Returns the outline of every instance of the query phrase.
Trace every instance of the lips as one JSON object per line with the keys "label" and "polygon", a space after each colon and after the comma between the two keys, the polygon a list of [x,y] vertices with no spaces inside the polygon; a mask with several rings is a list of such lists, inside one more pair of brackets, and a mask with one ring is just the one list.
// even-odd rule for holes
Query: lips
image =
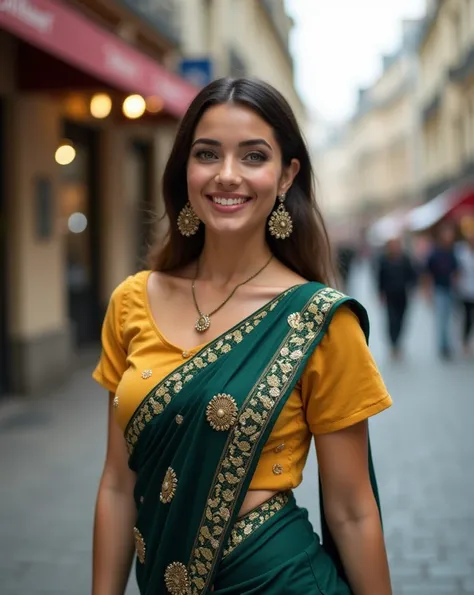
{"label": "lips", "polygon": [[207,197],[215,204],[223,206],[236,206],[244,204],[250,200],[250,197],[235,197],[213,196]]}
{"label": "lips", "polygon": [[252,197],[246,195],[234,193],[227,193],[218,192],[206,195],[206,197],[212,204],[215,211],[225,214],[232,214],[239,211],[244,208],[247,203],[252,200]]}

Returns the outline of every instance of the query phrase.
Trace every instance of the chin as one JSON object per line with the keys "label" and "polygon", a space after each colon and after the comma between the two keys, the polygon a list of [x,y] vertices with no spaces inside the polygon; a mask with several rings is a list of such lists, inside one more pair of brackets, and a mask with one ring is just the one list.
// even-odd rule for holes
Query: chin
{"label": "chin", "polygon": [[214,236],[221,236],[225,237],[234,236],[250,236],[257,233],[255,226],[250,224],[250,222],[245,223],[236,221],[221,221],[219,222],[213,222],[206,225],[206,232]]}

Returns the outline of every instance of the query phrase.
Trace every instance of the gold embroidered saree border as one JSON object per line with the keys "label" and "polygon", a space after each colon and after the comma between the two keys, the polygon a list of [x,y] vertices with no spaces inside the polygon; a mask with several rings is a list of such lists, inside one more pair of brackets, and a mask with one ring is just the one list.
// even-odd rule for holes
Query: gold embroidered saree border
{"label": "gold embroidered saree border", "polygon": [[278,404],[288,389],[298,369],[298,364],[323,329],[328,316],[335,304],[347,297],[339,291],[326,287],[317,291],[310,299],[297,317],[288,317],[289,330],[276,353],[254,386],[241,409],[237,423],[230,432],[213,480],[188,565],[191,595],[201,595],[208,586],[223,545],[223,540],[248,471],[256,453],[258,441],[268,425]]}
{"label": "gold embroidered saree border", "polygon": [[152,419],[163,412],[172,399],[178,395],[188,382],[194,378],[196,374],[211,364],[215,363],[223,355],[230,352],[234,347],[243,341],[244,337],[252,332],[269,313],[274,310],[281,300],[299,286],[295,286],[277,296],[265,306],[222,335],[218,337],[185,363],[172,372],[149,392],[137,409],[128,424],[125,431],[125,438],[129,455],[131,455],[142,431]]}
{"label": "gold embroidered saree border", "polygon": [[284,492],[276,494],[271,498],[259,506],[237,521],[233,527],[223,553],[223,559],[231,553],[251,535],[278,512],[282,510],[289,502],[291,492]]}

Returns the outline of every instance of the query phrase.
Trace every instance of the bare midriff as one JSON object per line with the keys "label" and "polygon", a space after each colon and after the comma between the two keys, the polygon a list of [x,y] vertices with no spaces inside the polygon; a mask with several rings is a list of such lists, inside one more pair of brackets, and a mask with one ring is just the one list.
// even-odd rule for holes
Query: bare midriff
{"label": "bare midriff", "polygon": [[271,498],[278,493],[278,491],[264,490],[252,490],[248,491],[240,510],[239,514],[239,518],[247,514]]}

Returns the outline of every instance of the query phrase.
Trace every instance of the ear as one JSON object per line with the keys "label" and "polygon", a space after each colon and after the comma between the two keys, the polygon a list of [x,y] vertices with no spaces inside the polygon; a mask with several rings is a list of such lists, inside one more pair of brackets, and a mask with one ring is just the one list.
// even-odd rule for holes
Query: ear
{"label": "ear", "polygon": [[296,159],[292,159],[290,165],[284,168],[281,177],[279,187],[279,194],[286,194],[292,185],[295,178],[300,170],[300,162]]}

